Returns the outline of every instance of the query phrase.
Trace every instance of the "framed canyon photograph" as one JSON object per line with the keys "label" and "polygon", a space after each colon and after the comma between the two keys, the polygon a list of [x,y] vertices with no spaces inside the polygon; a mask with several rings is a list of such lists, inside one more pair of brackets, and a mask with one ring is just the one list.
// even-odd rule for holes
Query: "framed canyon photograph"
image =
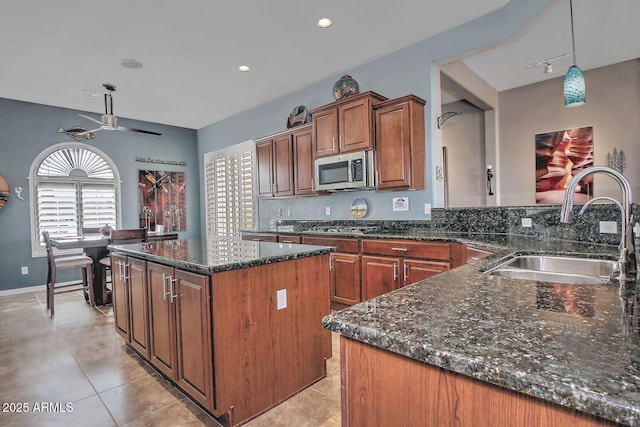
{"label": "framed canyon photograph", "polygon": [[[536,168],[536,190],[535,194],[536,204],[558,204],[563,202],[566,187],[573,176],[585,168],[593,166],[594,156],[593,133],[593,126],[575,128],[537,134],[535,136]],[[576,189],[576,193],[574,199],[576,203],[584,203],[593,197],[593,176],[587,176]]]}

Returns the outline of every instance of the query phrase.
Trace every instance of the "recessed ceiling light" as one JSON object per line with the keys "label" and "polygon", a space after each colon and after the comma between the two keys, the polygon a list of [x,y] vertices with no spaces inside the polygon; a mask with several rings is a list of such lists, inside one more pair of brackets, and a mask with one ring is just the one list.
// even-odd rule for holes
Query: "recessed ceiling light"
{"label": "recessed ceiling light", "polygon": [[322,18],[318,20],[316,24],[319,28],[327,28],[331,26],[332,24],[332,20],[328,18]]}
{"label": "recessed ceiling light", "polygon": [[139,69],[143,67],[143,64],[138,61],[134,59],[129,58],[127,59],[123,59],[120,61],[122,66],[129,69]]}
{"label": "recessed ceiling light", "polygon": [[238,67],[238,70],[242,72],[247,72],[251,70],[250,67],[249,67],[245,65],[242,65]]}

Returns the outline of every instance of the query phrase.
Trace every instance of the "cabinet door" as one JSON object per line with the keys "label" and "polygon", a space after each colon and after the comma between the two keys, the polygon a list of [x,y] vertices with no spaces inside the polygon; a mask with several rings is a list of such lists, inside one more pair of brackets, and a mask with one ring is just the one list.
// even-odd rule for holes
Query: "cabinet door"
{"label": "cabinet door", "polygon": [[383,102],[375,106],[375,129],[377,189],[425,189],[425,140],[424,107],[425,101],[413,95]]}
{"label": "cabinet door", "polygon": [[409,129],[409,114],[407,103],[396,106],[377,109],[375,114],[376,126],[376,153],[375,157],[378,189],[392,188],[396,189],[407,188],[411,185],[410,174],[411,160],[410,156]]}
{"label": "cabinet door", "polygon": [[176,376],[177,357],[176,346],[175,315],[175,306],[172,302],[171,293],[171,283],[173,268],[149,262],[147,262],[147,272],[149,299],[150,362],[167,376],[175,380]]}
{"label": "cabinet door", "polygon": [[308,125],[305,129],[299,130],[293,133],[294,163],[294,186],[296,195],[312,194],[316,193],[313,188],[314,178],[313,150],[312,143],[312,129]]}
{"label": "cabinet door", "polygon": [[433,276],[442,272],[450,270],[450,264],[445,262],[426,261],[406,259],[403,262],[403,279],[402,286],[405,286]]}
{"label": "cabinet door", "polygon": [[366,256],[362,255],[362,299],[367,300],[391,291],[397,289],[400,284],[400,270],[401,258]]}
{"label": "cabinet door", "polygon": [[286,134],[273,139],[273,170],[272,168],[274,188],[273,193],[277,196],[294,195],[293,170],[293,155],[292,134]]}
{"label": "cabinet door", "polygon": [[116,254],[111,254],[112,299],[113,303],[114,320],[116,332],[127,342],[130,342],[129,313],[129,295],[127,283],[125,276],[127,257]]}
{"label": "cabinet door", "polygon": [[175,270],[174,303],[175,304],[178,366],[176,381],[188,394],[208,409],[213,410],[213,383],[212,368],[213,362],[211,340],[210,293],[209,277],[179,270]]}
{"label": "cabinet door", "polygon": [[370,103],[366,98],[339,106],[339,124],[340,140],[340,152],[348,152],[373,149],[372,126],[372,115]]}
{"label": "cabinet door", "polygon": [[338,113],[336,108],[332,108],[314,114],[312,122],[313,135],[314,155],[316,157],[320,157],[338,154],[339,150],[339,146],[338,141],[339,137],[338,130]]}
{"label": "cabinet door", "polygon": [[261,141],[256,143],[257,170],[258,178],[258,196],[273,196],[273,183],[272,168],[273,158],[272,139]]}
{"label": "cabinet door", "polygon": [[330,256],[330,269],[331,291],[332,302],[336,302],[344,304],[351,305],[361,302],[361,291],[360,287],[361,279],[360,255],[333,253]]}
{"label": "cabinet door", "polygon": [[128,258],[129,267],[127,273],[129,280],[129,284],[128,289],[129,293],[130,313],[130,343],[133,348],[140,353],[149,359],[149,345],[148,310],[148,298],[146,274],[146,262],[135,258]]}

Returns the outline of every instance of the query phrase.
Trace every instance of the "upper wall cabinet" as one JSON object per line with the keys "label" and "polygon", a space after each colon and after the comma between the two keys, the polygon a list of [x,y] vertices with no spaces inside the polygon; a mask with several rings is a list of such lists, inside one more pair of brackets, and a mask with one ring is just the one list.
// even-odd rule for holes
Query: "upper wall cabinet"
{"label": "upper wall cabinet", "polygon": [[301,195],[311,195],[316,194],[313,189],[313,165],[312,132],[311,124],[306,124],[256,141],[258,180],[258,195],[262,197]]}
{"label": "upper wall cabinet", "polygon": [[294,194],[293,175],[293,154],[292,135],[288,131],[287,133],[277,135],[256,141],[257,164],[258,174],[258,196],[285,196]]}
{"label": "upper wall cabinet", "polygon": [[426,101],[414,95],[409,95],[403,97],[382,102],[374,106],[375,116],[375,138],[376,190],[392,190],[425,189],[425,134],[424,107]]}
{"label": "upper wall cabinet", "polygon": [[311,110],[312,118],[314,157],[322,157],[341,153],[365,150],[370,150],[374,148],[373,127],[373,106],[388,99],[374,92],[365,92],[360,94],[350,96],[327,105]]}

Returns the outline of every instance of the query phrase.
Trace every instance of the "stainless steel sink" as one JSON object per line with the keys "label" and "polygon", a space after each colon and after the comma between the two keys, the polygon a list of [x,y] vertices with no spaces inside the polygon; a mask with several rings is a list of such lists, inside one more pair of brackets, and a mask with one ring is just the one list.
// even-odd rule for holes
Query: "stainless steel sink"
{"label": "stainless steel sink", "polygon": [[613,260],[558,256],[552,255],[518,255],[484,272],[487,274],[516,279],[572,284],[591,284],[595,285],[608,282],[618,267],[617,262]]}

